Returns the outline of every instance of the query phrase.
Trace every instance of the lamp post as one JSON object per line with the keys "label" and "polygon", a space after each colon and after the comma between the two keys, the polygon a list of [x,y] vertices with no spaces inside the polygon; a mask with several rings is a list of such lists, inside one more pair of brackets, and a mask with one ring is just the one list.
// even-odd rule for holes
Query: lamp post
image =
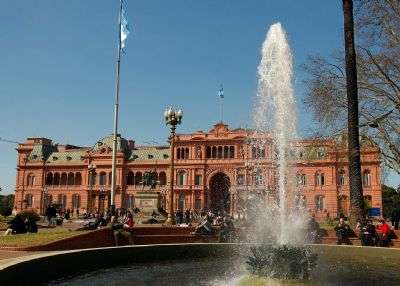
{"label": "lamp post", "polygon": [[175,132],[177,125],[181,124],[183,113],[181,109],[175,111],[171,106],[165,110],[164,115],[166,125],[170,126],[171,131],[170,140],[170,151],[171,155],[170,162],[170,177],[169,196],[168,217],[166,223],[168,225],[175,225],[174,212],[174,191],[173,186],[174,188],[174,146]]}
{"label": "lamp post", "polygon": [[96,165],[92,164],[88,165],[89,179],[89,190],[87,202],[87,212],[91,212],[92,211],[93,203],[92,204],[93,196],[92,194],[93,190],[93,176],[95,172],[96,168]]}

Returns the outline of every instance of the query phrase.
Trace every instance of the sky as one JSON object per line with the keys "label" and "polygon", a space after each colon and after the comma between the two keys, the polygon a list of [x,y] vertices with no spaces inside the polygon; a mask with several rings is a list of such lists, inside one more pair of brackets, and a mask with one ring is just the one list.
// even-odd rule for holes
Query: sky
{"label": "sky", "polygon": [[[126,44],[126,53],[122,56],[120,85],[120,133],[126,138],[132,138],[139,144],[165,144],[169,131],[163,120],[163,110],[170,105],[183,108],[185,117],[177,132],[188,133],[197,130],[210,130],[219,119],[219,110],[217,92],[221,83],[224,87],[224,121],[233,128],[250,126],[252,109],[257,87],[257,67],[260,60],[260,50],[269,26],[280,21],[287,33],[294,57],[295,91],[298,104],[299,129],[302,136],[306,136],[313,125],[311,116],[302,103],[306,91],[302,81],[305,75],[301,67],[310,55],[329,56],[333,50],[343,45],[341,1],[306,0],[302,1],[284,0],[277,1],[267,0],[242,1],[238,0],[152,0],[140,1],[126,0],[127,16],[131,31]],[[99,138],[112,134],[117,42],[118,0],[56,0],[26,1],[2,0],[0,4],[0,137],[20,142],[31,136],[43,136],[51,139],[56,143],[67,143],[82,146],[93,146]],[[0,185],[4,193],[13,193],[15,181],[16,155],[15,144],[0,142]],[[393,186],[400,184],[400,177],[389,174],[386,183]]]}

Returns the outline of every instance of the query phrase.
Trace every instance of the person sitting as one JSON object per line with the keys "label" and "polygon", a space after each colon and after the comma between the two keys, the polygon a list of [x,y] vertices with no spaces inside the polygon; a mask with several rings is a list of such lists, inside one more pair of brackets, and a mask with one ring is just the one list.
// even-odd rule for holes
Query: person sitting
{"label": "person sitting", "polygon": [[375,226],[373,225],[371,220],[368,220],[364,226],[361,225],[360,228],[359,233],[359,237],[361,241],[361,245],[364,246],[375,246],[376,242],[376,233]]}
{"label": "person sitting", "polygon": [[380,219],[379,222],[379,223],[376,229],[377,233],[377,245],[381,247],[389,247],[390,241],[391,230],[389,226],[384,219]]}
{"label": "person sitting", "polygon": [[351,244],[349,238],[351,231],[350,226],[347,224],[345,222],[343,217],[340,217],[339,220],[338,224],[336,225],[334,229],[336,232],[337,239],[337,244],[340,245],[344,243],[345,244],[349,245]]}
{"label": "person sitting", "polygon": [[118,221],[115,221],[112,228],[113,228],[113,232],[114,236],[115,244],[117,246],[119,245],[118,242],[119,237],[121,236],[129,241],[129,244],[134,244],[132,232],[131,232],[134,226],[134,223],[133,216],[129,211],[124,219],[123,219],[122,223],[118,223]]}
{"label": "person sitting", "polygon": [[29,218],[31,219],[26,218],[25,220],[25,224],[26,230],[28,233],[36,233],[38,232],[38,228],[36,222],[34,218]]}

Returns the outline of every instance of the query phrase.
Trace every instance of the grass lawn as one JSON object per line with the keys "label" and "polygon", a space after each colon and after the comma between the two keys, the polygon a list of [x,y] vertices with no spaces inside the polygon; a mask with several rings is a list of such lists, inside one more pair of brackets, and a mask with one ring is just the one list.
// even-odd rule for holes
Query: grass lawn
{"label": "grass lawn", "polygon": [[0,246],[19,247],[24,247],[45,244],[54,241],[84,233],[84,231],[70,231],[66,229],[60,228],[54,228],[52,229],[39,229],[39,233],[31,233],[14,235],[4,236],[0,236]]}

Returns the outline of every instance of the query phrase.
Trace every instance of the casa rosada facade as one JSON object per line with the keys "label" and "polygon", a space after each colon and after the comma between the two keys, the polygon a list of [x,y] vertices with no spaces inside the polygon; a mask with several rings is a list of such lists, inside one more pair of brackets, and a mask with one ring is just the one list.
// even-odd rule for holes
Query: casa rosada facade
{"label": "casa rosada facade", "polygon": [[[234,215],[241,214],[241,203],[252,192],[262,193],[266,197],[274,197],[277,183],[273,144],[271,138],[266,135],[259,142],[251,130],[239,129],[230,130],[228,126],[219,122],[209,132],[197,131],[191,134],[177,134],[175,138],[174,163],[174,209],[189,209],[193,210],[224,209]],[[99,140],[93,147],[81,147],[53,144],[51,140],[44,138],[29,138],[17,147],[18,155],[14,210],[18,211],[31,207],[42,214],[48,204],[55,203],[64,209],[82,212],[102,211],[108,208],[110,200],[112,149],[113,137],[109,136]],[[293,180],[286,180],[296,185],[296,195],[309,211],[320,219],[349,213],[349,193],[348,164],[345,140],[319,139],[315,140],[300,140],[293,143],[295,147],[289,163]],[[144,210],[150,210],[162,207],[166,210],[169,188],[170,146],[135,146],[135,142],[118,136],[117,151],[115,204],[117,208],[138,208]],[[365,200],[370,207],[382,213],[382,206],[380,174],[380,153],[377,147],[363,143],[361,151],[363,190]],[[146,186],[143,182],[144,175],[148,172],[155,174],[157,182],[156,186]]]}

